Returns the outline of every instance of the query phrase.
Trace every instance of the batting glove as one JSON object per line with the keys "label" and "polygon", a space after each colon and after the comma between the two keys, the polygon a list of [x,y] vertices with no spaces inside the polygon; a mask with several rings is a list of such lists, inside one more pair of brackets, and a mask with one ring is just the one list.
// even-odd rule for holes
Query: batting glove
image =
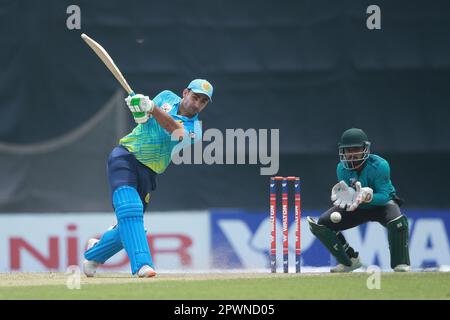
{"label": "batting glove", "polygon": [[155,105],[153,101],[149,99],[149,97],[141,94],[137,94],[132,96],[128,96],[125,100],[126,103],[131,112],[136,123],[141,124],[145,123],[150,117],[149,113],[153,112]]}

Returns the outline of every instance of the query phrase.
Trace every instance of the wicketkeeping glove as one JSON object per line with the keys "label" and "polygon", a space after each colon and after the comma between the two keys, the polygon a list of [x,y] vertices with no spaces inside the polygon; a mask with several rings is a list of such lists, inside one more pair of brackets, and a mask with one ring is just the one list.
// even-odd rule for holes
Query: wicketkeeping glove
{"label": "wicketkeeping glove", "polygon": [[155,106],[154,101],[150,100],[148,96],[145,96],[141,94],[137,94],[133,96],[128,96],[125,100],[126,103],[131,112],[136,123],[141,124],[145,123],[151,115],[147,114],[152,112]]}
{"label": "wicketkeeping glove", "polygon": [[372,201],[373,195],[373,191],[371,188],[367,187],[361,188],[361,184],[358,180],[355,184],[356,191],[354,200],[347,210],[348,211],[354,211],[360,204],[364,202],[367,203]]}
{"label": "wicketkeeping glove", "polygon": [[348,207],[354,202],[355,196],[355,190],[347,185],[345,181],[341,181],[334,186],[333,186],[331,194],[331,201],[333,201],[333,205],[342,209],[346,208],[347,207],[347,211],[352,211],[348,209]]}

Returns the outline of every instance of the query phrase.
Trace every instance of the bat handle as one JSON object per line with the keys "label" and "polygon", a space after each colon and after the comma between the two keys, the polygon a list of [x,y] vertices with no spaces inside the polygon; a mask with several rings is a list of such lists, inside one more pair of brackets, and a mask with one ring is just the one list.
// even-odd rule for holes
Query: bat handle
{"label": "bat handle", "polygon": [[135,94],[132,90],[129,94],[130,97],[131,95],[131,97],[135,95]]}

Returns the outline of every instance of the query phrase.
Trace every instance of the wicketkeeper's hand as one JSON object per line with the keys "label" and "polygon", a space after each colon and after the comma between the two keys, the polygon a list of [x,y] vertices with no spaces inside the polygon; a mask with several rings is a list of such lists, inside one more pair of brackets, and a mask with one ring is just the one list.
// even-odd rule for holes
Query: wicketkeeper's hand
{"label": "wicketkeeper's hand", "polygon": [[354,202],[355,196],[355,190],[347,185],[345,181],[341,181],[334,186],[333,186],[331,194],[331,201],[333,201],[333,205],[342,209],[347,208],[347,211],[351,211],[353,210],[349,210],[349,206]]}
{"label": "wicketkeeper's hand", "polygon": [[126,103],[131,112],[136,123],[141,124],[145,123],[151,116],[150,114],[153,110],[155,106],[154,101],[150,100],[148,96],[145,96],[141,94],[137,94],[133,96],[128,96],[125,100]]}
{"label": "wicketkeeper's hand", "polygon": [[367,203],[372,201],[373,197],[373,189],[367,187],[361,188],[361,184],[358,180],[355,184],[356,191],[354,200],[347,210],[348,211],[354,211],[360,204],[364,202]]}

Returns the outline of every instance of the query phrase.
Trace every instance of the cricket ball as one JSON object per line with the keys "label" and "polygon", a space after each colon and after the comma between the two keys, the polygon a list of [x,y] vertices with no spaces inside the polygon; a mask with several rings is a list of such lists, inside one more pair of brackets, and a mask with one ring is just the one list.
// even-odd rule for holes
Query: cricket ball
{"label": "cricket ball", "polygon": [[339,223],[341,221],[342,217],[340,213],[338,212],[333,212],[332,214],[331,212],[330,218],[333,223]]}

